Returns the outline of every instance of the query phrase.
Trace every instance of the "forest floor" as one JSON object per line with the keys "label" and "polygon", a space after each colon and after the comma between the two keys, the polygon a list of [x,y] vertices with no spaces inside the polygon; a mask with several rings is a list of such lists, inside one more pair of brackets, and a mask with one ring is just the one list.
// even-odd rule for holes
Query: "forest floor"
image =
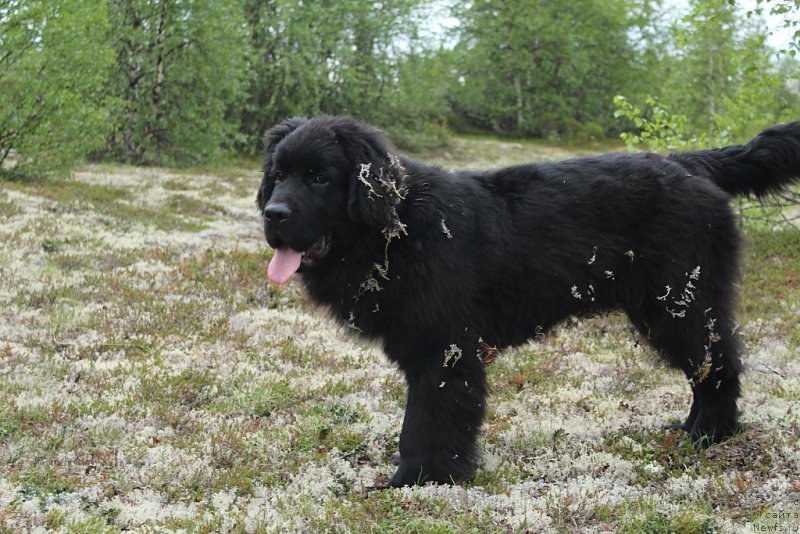
{"label": "forest floor", "polygon": [[[0,532],[455,532],[741,532],[762,526],[798,528],[800,516],[800,230],[747,223],[739,321],[746,350],[741,434],[701,452],[681,443],[683,435],[659,427],[686,417],[691,396],[684,377],[664,366],[617,314],[568,321],[542,339],[504,353],[488,367],[493,393],[481,441],[485,462],[472,480],[456,487],[423,487],[365,493],[365,489],[393,473],[389,458],[396,451],[404,404],[404,380],[374,346],[362,344],[312,306],[296,280],[281,288],[267,284],[265,272],[269,256],[253,201],[260,177],[256,167],[190,171],[96,165],[83,168],[70,180],[0,181]],[[459,139],[447,150],[424,156],[449,168],[476,168],[568,156],[574,152],[523,142]]]}

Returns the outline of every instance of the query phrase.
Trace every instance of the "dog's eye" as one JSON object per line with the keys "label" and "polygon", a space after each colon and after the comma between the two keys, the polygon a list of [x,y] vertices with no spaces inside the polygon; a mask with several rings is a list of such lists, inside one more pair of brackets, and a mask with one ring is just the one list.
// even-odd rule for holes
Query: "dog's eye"
{"label": "dog's eye", "polygon": [[330,182],[330,178],[327,176],[323,174],[316,174],[313,179],[313,183],[319,185],[326,185]]}
{"label": "dog's eye", "polygon": [[278,171],[273,174],[273,176],[275,181],[278,182],[282,180],[283,180],[284,176],[282,172]]}

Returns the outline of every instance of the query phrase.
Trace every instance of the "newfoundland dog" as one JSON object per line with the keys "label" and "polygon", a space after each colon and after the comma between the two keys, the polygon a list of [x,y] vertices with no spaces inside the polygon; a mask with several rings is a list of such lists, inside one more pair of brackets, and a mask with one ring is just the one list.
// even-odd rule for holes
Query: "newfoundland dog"
{"label": "newfoundland dog", "polygon": [[736,430],[741,364],[734,317],[740,237],[729,201],[734,195],[766,195],[800,179],[800,121],[767,129],[747,144],[664,156],[651,153],[613,154],[479,172],[450,172],[407,158],[377,129],[346,117],[325,117],[287,120],[266,131],[263,179],[256,198],[268,244],[276,250],[267,268],[270,281],[282,285],[297,271],[312,299],[328,307],[337,319],[363,336],[379,341],[389,358],[403,371],[409,389],[400,438],[399,466],[389,486],[459,482],[473,472],[480,456],[475,442],[487,408],[486,353],[523,343],[572,315],[621,310],[667,362],[685,373],[693,393],[693,403],[682,428],[699,444],[715,443]]}

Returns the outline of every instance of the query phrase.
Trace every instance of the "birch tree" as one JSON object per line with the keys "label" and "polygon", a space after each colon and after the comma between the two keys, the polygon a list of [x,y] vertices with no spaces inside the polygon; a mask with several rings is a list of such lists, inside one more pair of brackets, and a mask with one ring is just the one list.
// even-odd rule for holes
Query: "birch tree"
{"label": "birch tree", "polygon": [[222,150],[233,145],[237,131],[239,117],[230,113],[240,98],[245,72],[247,51],[246,28],[240,1],[231,0],[110,0],[113,30],[110,36],[117,54],[117,65],[111,83],[112,91],[124,100],[124,109],[120,115],[120,127],[109,140],[108,151],[114,158],[136,163],[191,164],[206,161],[219,155]]}
{"label": "birch tree", "polygon": [[454,90],[454,100],[460,111],[480,124],[498,131],[543,135],[562,133],[578,124],[592,122],[607,123],[611,113],[611,95],[625,83],[635,52],[629,43],[628,32],[631,25],[627,3],[620,0],[582,0],[564,1],[524,0],[476,0],[454,11],[461,21],[460,42],[460,86]]}
{"label": "birch tree", "polygon": [[109,27],[104,2],[100,0],[0,0],[0,167],[12,168],[16,173],[39,174],[67,170],[82,160],[87,153],[100,147],[112,126],[111,117],[112,100],[104,92],[104,85],[114,57],[103,39]]}

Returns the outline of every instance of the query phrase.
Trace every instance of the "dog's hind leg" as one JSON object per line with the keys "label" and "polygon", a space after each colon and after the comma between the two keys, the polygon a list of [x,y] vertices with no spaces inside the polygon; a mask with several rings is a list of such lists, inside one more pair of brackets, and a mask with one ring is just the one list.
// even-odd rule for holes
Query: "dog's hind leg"
{"label": "dog's hind leg", "polygon": [[693,362],[691,367],[683,369],[693,386],[694,402],[697,406],[696,418],[687,430],[694,442],[704,445],[710,445],[728,437],[736,431],[738,414],[737,401],[741,393],[739,376],[742,369],[739,342],[727,317],[717,315],[716,319],[710,316],[705,324],[706,339],[702,362]]}
{"label": "dog's hind leg", "polygon": [[739,355],[739,342],[733,330],[730,314],[719,304],[717,308],[709,307],[703,311],[701,306],[692,306],[679,316],[672,311],[662,309],[651,314],[652,322],[648,332],[651,343],[671,365],[683,371],[692,387],[693,400],[689,415],[684,423],[678,427],[688,432],[693,441],[701,445],[716,443],[729,436],[737,429],[737,400],[740,395],[740,383],[739,376],[742,367]]}

